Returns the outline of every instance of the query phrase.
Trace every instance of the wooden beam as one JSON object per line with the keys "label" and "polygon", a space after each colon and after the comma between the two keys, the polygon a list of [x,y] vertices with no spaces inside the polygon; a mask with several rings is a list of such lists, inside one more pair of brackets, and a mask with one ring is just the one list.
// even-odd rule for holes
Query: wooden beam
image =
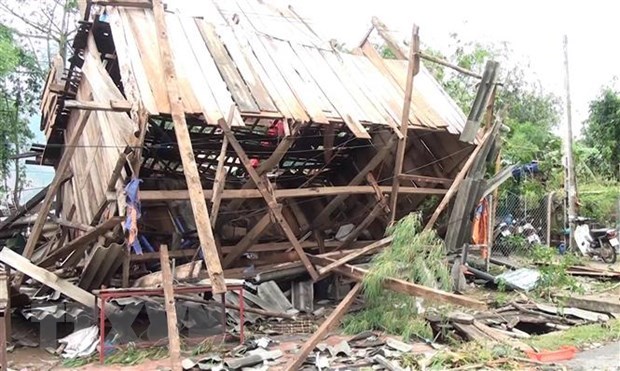
{"label": "wooden beam", "polygon": [[414,24],[412,28],[412,44],[410,48],[408,68],[405,90],[405,94],[402,111],[400,129],[403,138],[398,141],[392,183],[392,192],[390,198],[390,219],[389,224],[393,224],[396,217],[398,197],[398,193],[400,185],[400,180],[399,176],[402,172],[405,153],[407,142],[407,137],[411,104],[413,89],[414,76],[419,72],[419,57],[418,55],[420,42],[419,39],[419,30],[418,26]]}
{"label": "wooden beam", "polygon": [[453,183],[453,179],[435,177],[412,174],[402,173],[398,176],[402,180],[418,182],[435,184],[450,185]]}
{"label": "wooden beam", "polygon": [[228,253],[224,259],[223,263],[223,267],[226,268],[230,267],[232,263],[248,250],[258,239],[266,229],[271,223],[270,213],[266,213],[252,228],[234,248]]}
{"label": "wooden beam", "polygon": [[[464,296],[454,294],[440,290],[416,284],[396,278],[392,278],[388,277],[383,280],[383,287],[386,289],[408,295],[425,298],[425,299],[478,309],[486,309],[486,304],[480,301]],[[356,267],[348,264],[343,265],[333,269],[333,271],[360,282],[363,280],[368,270]],[[309,258],[316,264],[324,267],[336,261],[332,258],[309,255]]]}
{"label": "wooden beam", "polygon": [[201,185],[200,175],[195,161],[194,154],[185,116],[183,105],[171,52],[170,43],[167,36],[167,30],[163,4],[161,0],[153,0],[153,11],[159,46],[172,118],[180,155],[190,198],[191,205],[202,251],[209,275],[213,285],[213,293],[218,294],[226,292],[226,285],[214,238],[204,194]]}
{"label": "wooden beam", "polygon": [[122,217],[113,217],[98,226],[93,228],[74,240],[67,244],[50,253],[46,258],[41,261],[38,265],[46,267],[54,264],[57,260],[65,257],[72,253],[80,254],[87,248],[90,243],[94,242],[97,238],[116,226],[122,221]]}
{"label": "wooden beam", "polygon": [[160,259],[162,275],[162,283],[164,295],[166,312],[168,333],[169,351],[172,371],[181,371],[181,349],[179,333],[177,325],[177,318],[174,293],[172,284],[173,280],[168,253],[168,249],[167,245],[163,244],[160,247]]}
{"label": "wooden beam", "polygon": [[[38,212],[37,218],[33,226],[22,255],[27,259],[31,258],[44,226],[55,196],[62,183],[65,178],[65,174],[69,168],[72,157],[77,147],[80,138],[89,119],[91,111],[82,111],[80,116],[67,145],[65,146],[62,157],[57,167],[52,181]],[[23,280],[23,274],[17,273],[14,279],[15,286],[18,290]]]}
{"label": "wooden beam", "polygon": [[349,292],[315,332],[304,344],[300,350],[296,353],[294,358],[285,366],[284,371],[295,371],[301,369],[301,366],[309,354],[313,351],[315,347],[339,321],[346,313],[358,294],[362,289],[362,283],[357,283]]}
{"label": "wooden beam", "polygon": [[[92,294],[87,291],[82,289],[66,280],[59,277],[53,273],[30,262],[29,260],[7,248],[3,248],[0,252],[0,261],[10,266],[16,270],[51,288],[60,292],[70,298],[88,307],[92,307],[94,304],[101,305],[101,301]],[[116,307],[106,302],[106,310],[109,313],[116,311]]]}
{"label": "wooden beam", "polygon": [[390,236],[374,242],[363,248],[355,251],[323,267],[318,270],[319,275],[324,276],[332,271],[336,268],[341,266],[357,258],[374,252],[380,248],[392,242],[393,238]]}
{"label": "wooden beam", "polygon": [[64,108],[71,109],[76,109],[88,111],[100,111],[123,112],[130,112],[133,108],[132,104],[128,101],[116,101],[112,100],[109,102],[80,101],[80,100],[65,100],[64,103]]}
{"label": "wooden beam", "polygon": [[[376,192],[374,186],[352,186],[347,186],[321,187],[286,189],[274,189],[274,195],[276,199],[299,198],[320,196],[343,195],[347,196],[357,194],[373,194]],[[141,203],[149,202],[179,200],[185,200],[189,199],[189,192],[186,190],[144,190],[140,192]],[[239,199],[262,198],[262,195],[258,189],[249,189],[245,190],[239,189],[226,189],[222,191],[221,199]],[[448,190],[442,189],[415,187],[399,187],[399,193],[406,194],[418,194],[441,195],[445,194]],[[380,186],[379,189],[383,194],[390,193],[393,187],[389,186]],[[203,192],[206,198],[211,198],[213,195],[213,190],[205,189]]]}
{"label": "wooden beam", "polygon": [[[369,172],[373,171],[378,165],[382,163],[385,158],[390,152],[395,141],[396,136],[392,136],[389,140],[365,166],[356,175],[348,184],[346,188],[351,188],[361,183]],[[318,228],[326,223],[331,213],[345,201],[351,193],[345,193],[339,195],[329,202],[314,220],[309,230]],[[305,230],[302,235],[308,232]]]}
{"label": "wooden beam", "polygon": [[455,178],[451,186],[431,216],[424,229],[424,231],[430,230],[436,222],[439,216],[447,206],[457,191],[461,183],[484,145],[490,138],[493,130],[488,130],[485,134],[481,142],[474,150]]}
{"label": "wooden beam", "polygon": [[482,79],[482,76],[467,69],[461,67],[457,65],[451,63],[443,59],[432,56],[427,54],[423,52],[418,53],[422,59],[435,63],[439,64],[452,69],[461,73],[478,79]]}
{"label": "wooden beam", "polygon": [[312,279],[314,280],[318,279],[318,274],[313,266],[308,259],[302,247],[287,221],[282,214],[280,206],[277,202],[270,183],[265,177],[261,178],[255,169],[251,166],[249,157],[248,157],[240,144],[235,137],[233,132],[225,121],[221,118],[218,122],[224,133],[228,138],[230,144],[234,149],[250,177],[256,186],[266,202],[275,220],[291,243]]}

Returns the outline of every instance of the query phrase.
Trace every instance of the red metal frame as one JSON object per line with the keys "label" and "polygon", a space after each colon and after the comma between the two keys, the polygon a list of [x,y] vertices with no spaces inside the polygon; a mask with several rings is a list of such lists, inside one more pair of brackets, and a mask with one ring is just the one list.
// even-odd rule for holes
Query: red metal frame
{"label": "red metal frame", "polygon": [[[100,363],[103,364],[105,356],[105,305],[110,299],[143,296],[164,296],[163,288],[149,288],[141,289],[131,288],[127,289],[119,288],[113,288],[109,289],[102,289],[97,292],[98,297],[100,298],[99,319],[100,345],[99,343],[100,357]],[[238,291],[239,295],[240,331],[240,342],[244,343],[244,308],[243,285],[232,285],[228,284],[226,288],[230,291]],[[172,291],[176,294],[186,294],[212,292],[212,285],[195,285],[193,286],[174,286]],[[221,301],[223,312],[222,322],[224,334],[226,333],[226,317],[225,294],[221,294]]]}

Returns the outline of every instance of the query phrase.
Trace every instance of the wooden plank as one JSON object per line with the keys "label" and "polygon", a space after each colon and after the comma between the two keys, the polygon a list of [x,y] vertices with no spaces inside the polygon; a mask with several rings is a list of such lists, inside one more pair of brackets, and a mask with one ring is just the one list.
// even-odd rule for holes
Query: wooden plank
{"label": "wooden plank", "polygon": [[302,247],[288,223],[283,216],[280,208],[272,191],[271,185],[266,178],[261,178],[256,171],[250,164],[250,160],[232,132],[230,128],[224,120],[220,120],[219,124],[238,156],[245,168],[265,200],[276,222],[280,227],[293,246],[299,257],[309,274],[314,280],[318,279],[318,275],[315,269],[308,259]]}
{"label": "wooden plank", "polygon": [[128,112],[132,110],[133,106],[131,102],[125,101],[96,102],[83,101],[77,100],[65,100],[64,103],[64,107],[68,109],[95,110],[103,111],[124,112]]}
{"label": "wooden plank", "polygon": [[[352,99],[344,87],[339,83],[339,79],[335,76],[318,51],[313,55],[307,48],[297,45],[292,45],[293,49],[307,69],[325,96],[331,103],[335,110],[351,131],[357,138],[365,138],[370,139],[370,136],[359,120],[360,118],[365,119],[366,115],[360,113],[361,109],[357,105]],[[312,57],[321,57],[320,60]]]}
{"label": "wooden plank", "polygon": [[386,215],[389,215],[390,211],[390,209],[387,201],[385,197],[372,172],[370,172],[366,175],[366,179],[369,184],[373,188],[375,192],[375,196],[376,200],[380,203]]}
{"label": "wooden plank", "polygon": [[[94,304],[101,305],[101,301],[97,299],[94,295],[80,288],[66,280],[61,278],[45,269],[37,266],[30,262],[29,260],[7,248],[0,250],[0,261],[10,266],[14,269],[53,289],[58,291],[70,298],[88,307],[92,307]],[[106,302],[106,310],[108,313],[116,311],[116,307]]]}
{"label": "wooden plank", "polygon": [[[61,184],[65,178],[64,174],[68,169],[70,165],[72,157],[75,152],[78,143],[82,133],[90,116],[91,111],[83,111],[78,119],[78,122],[70,138],[55,172],[54,178],[50,184],[43,201],[38,211],[37,218],[33,226],[22,255],[27,259],[31,258],[44,226],[46,219],[51,208],[52,203]],[[23,275],[17,273],[14,280],[17,290],[23,281]]]}
{"label": "wooden plank", "polygon": [[[310,122],[310,117],[291,89],[282,73],[278,67],[278,60],[274,60],[257,35],[254,30],[246,30],[244,24],[252,24],[243,11],[237,7],[238,15],[244,20],[238,24],[240,25],[232,26],[237,28],[237,32],[242,34],[249,44],[251,51],[247,52],[253,54],[258,62],[266,72],[275,90],[268,86],[270,95],[274,97],[278,94],[281,96],[291,115],[296,121]],[[231,1],[230,4],[236,6],[235,2]],[[280,106],[276,99],[276,105]]]}
{"label": "wooden plank", "polygon": [[[454,294],[440,290],[416,284],[395,278],[388,277],[384,279],[382,286],[386,289],[408,295],[424,298],[430,300],[468,307],[478,309],[486,309],[486,304],[480,301],[464,296]],[[368,272],[368,270],[345,264],[332,270],[333,271],[360,282],[364,279],[364,277]],[[327,257],[322,257],[309,255],[309,257],[316,265],[327,266],[337,260]]]}
{"label": "wooden plank", "polygon": [[[265,111],[274,112],[278,111],[261,79],[240,48],[239,42],[235,38],[231,30],[225,27],[214,30],[220,38],[234,66],[240,75],[245,84],[250,91],[253,98],[258,105],[260,111]],[[200,23],[205,23],[205,21],[200,19],[195,19],[196,23],[201,27]]]}
{"label": "wooden plank", "polygon": [[419,57],[417,54],[419,51],[419,28],[414,23],[412,31],[412,43],[410,48],[409,63],[406,82],[405,93],[402,109],[401,125],[400,127],[403,138],[398,141],[392,181],[392,192],[390,198],[390,207],[391,211],[390,218],[390,224],[395,223],[398,201],[398,192],[400,185],[400,180],[398,176],[402,173],[404,157],[407,143],[408,124],[403,123],[408,123],[410,115],[411,101],[413,90],[414,77],[419,71]]}
{"label": "wooden plank", "polygon": [[339,321],[345,314],[354,301],[356,297],[362,290],[362,283],[357,283],[349,292],[310,338],[306,341],[301,349],[296,353],[294,358],[285,366],[284,370],[289,371],[295,371],[300,369],[306,358],[314,349],[315,347]]}
{"label": "wooden plank", "polygon": [[219,71],[227,85],[237,105],[242,112],[261,112],[258,106],[231,58],[216,33],[213,25],[203,21],[195,21],[206,45],[214,60]]}
{"label": "wooden plank", "polygon": [[222,264],[224,268],[230,267],[235,261],[237,259],[246,252],[247,252],[250,247],[256,243],[262,234],[267,228],[271,223],[270,213],[266,213],[246,234],[240,242],[235,245],[232,249],[226,256]]}
{"label": "wooden plank", "polygon": [[333,262],[326,265],[318,270],[319,275],[324,276],[332,271],[336,268],[341,266],[359,257],[373,253],[384,246],[390,244],[394,238],[390,236],[374,242],[361,249],[355,251]]}
{"label": "wooden plank", "polygon": [[127,99],[133,102],[142,102],[150,115],[158,115],[161,108],[157,106],[152,89],[145,71],[139,51],[139,48],[134,38],[128,22],[125,10],[121,8],[113,8],[110,12],[110,25],[118,59],[119,67],[124,88],[127,95]]}
{"label": "wooden plank", "polygon": [[168,248],[166,244],[162,244],[160,247],[160,258],[162,277],[162,281],[165,303],[165,307],[167,322],[169,347],[168,352],[170,356],[171,367],[173,371],[178,371],[182,370],[181,363],[181,347],[178,327],[177,326],[177,318],[174,293],[172,285],[173,281],[168,252]]}
{"label": "wooden plank", "polygon": [[[313,197],[324,196],[366,194],[370,195],[376,192],[372,186],[350,186],[317,187],[307,188],[283,189],[274,189],[274,195],[276,199],[297,198]],[[146,190],[140,192],[141,202],[145,203],[150,202],[176,200],[187,200],[191,197],[187,190],[158,190],[152,191]],[[222,191],[221,199],[249,199],[262,198],[261,192],[257,189],[226,189]],[[448,191],[445,189],[428,188],[416,187],[399,187],[399,193],[404,194],[443,195]],[[384,194],[390,193],[392,189],[391,186],[380,186],[379,190]],[[202,191],[207,199],[213,198],[213,191],[209,188]]]}
{"label": "wooden plank", "polygon": [[122,217],[113,217],[96,227],[91,229],[69,243],[61,247],[48,255],[45,259],[38,263],[38,265],[46,267],[54,264],[57,260],[65,257],[72,253],[74,254],[71,259],[71,263],[79,261],[82,257],[83,252],[87,249],[89,244],[95,241],[100,236],[116,226],[122,221]]}
{"label": "wooden plank", "polygon": [[201,185],[200,177],[195,160],[190,137],[178,89],[175,69],[170,51],[170,46],[166,31],[166,23],[163,6],[161,0],[153,0],[153,7],[158,35],[161,55],[164,66],[164,71],[177,142],[187,184],[193,213],[204,259],[213,285],[214,293],[218,294],[226,292],[226,286],[216,244],[214,238],[204,195]]}

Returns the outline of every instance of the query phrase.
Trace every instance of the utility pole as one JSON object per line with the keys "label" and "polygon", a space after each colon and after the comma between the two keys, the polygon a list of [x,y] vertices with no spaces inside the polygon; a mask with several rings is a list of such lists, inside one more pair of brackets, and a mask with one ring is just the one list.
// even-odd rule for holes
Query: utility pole
{"label": "utility pole", "polygon": [[564,35],[564,56],[565,78],[566,100],[566,105],[567,125],[565,149],[566,157],[566,165],[567,169],[566,174],[566,186],[568,209],[568,219],[570,230],[570,236],[569,245],[570,249],[574,249],[574,219],[577,215],[577,188],[575,170],[573,158],[573,144],[572,121],[569,74],[568,49],[568,39],[567,35]]}

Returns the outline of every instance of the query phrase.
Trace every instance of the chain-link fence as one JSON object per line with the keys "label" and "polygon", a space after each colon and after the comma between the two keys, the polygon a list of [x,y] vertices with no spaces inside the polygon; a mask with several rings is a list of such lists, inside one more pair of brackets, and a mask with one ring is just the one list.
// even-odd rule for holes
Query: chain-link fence
{"label": "chain-link fence", "polygon": [[556,212],[558,205],[553,192],[541,197],[533,197],[504,191],[493,206],[495,210],[493,241],[491,251],[493,255],[507,256],[515,254],[527,254],[528,248],[537,245],[549,245],[554,246],[557,238],[553,232],[555,227],[559,223],[556,219],[561,213]]}

